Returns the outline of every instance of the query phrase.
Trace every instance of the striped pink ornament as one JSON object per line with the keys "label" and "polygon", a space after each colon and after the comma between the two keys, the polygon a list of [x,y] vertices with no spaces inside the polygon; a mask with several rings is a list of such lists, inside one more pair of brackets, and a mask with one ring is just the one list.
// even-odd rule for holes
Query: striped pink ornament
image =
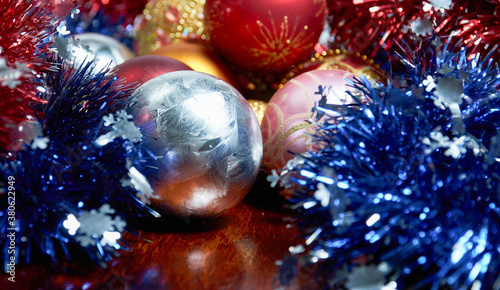
{"label": "striped pink ornament", "polygon": [[287,152],[300,153],[304,153],[310,150],[314,150],[309,133],[314,133],[314,125],[306,121],[313,115],[311,111],[313,107],[321,98],[320,94],[315,94],[318,90],[319,85],[326,86],[331,88],[327,98],[327,104],[348,104],[353,102],[352,98],[346,93],[348,81],[345,79],[352,79],[356,76],[350,72],[334,69],[327,70],[317,70],[304,73],[287,82],[284,86],[275,93],[269,102],[261,126],[263,137],[264,150],[263,155],[263,164],[268,171],[282,169],[290,159],[294,158],[294,155]]}

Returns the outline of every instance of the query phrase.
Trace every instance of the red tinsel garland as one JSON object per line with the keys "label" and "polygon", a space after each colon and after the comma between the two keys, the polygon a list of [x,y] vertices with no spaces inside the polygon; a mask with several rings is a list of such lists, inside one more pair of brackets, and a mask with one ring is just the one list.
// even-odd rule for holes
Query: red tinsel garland
{"label": "red tinsel garland", "polygon": [[[494,0],[471,1],[467,0],[456,1],[388,0],[340,0],[331,2],[329,20],[333,45],[339,47],[362,53],[373,59],[379,50],[393,51],[396,43],[402,40],[409,42],[419,37],[411,29],[412,22],[419,20],[424,20],[431,24],[436,34],[441,37],[446,38],[451,35],[455,35],[453,44],[457,44],[458,47],[467,47],[469,54],[478,52],[484,55],[490,51],[494,44],[499,42],[496,38],[500,33],[500,1]],[[500,55],[499,49],[492,56],[497,59]]]}
{"label": "red tinsel garland", "polygon": [[0,14],[3,18],[0,25],[0,147],[3,151],[11,143],[10,136],[12,130],[16,130],[19,123],[25,120],[34,113],[32,105],[43,102],[37,95],[35,79],[50,67],[49,63],[42,58],[43,54],[49,53],[50,42],[47,38],[55,32],[56,20],[52,17],[49,5],[35,1],[23,0],[19,1],[7,0],[0,0]]}

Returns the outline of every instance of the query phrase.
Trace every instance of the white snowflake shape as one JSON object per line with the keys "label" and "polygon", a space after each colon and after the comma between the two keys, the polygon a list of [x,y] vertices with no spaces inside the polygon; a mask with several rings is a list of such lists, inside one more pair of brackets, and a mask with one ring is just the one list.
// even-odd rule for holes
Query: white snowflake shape
{"label": "white snowflake shape", "polygon": [[33,149],[42,149],[42,150],[47,148],[48,144],[50,141],[49,137],[38,137],[33,140],[31,146],[29,146]]}
{"label": "white snowflake shape", "polygon": [[452,3],[452,1],[450,0],[430,0],[431,5],[435,7],[436,10],[442,9],[449,10]]}
{"label": "white snowflake shape", "polygon": [[[25,77],[29,77],[30,73],[30,70],[26,64],[16,61],[14,67],[8,66],[6,60],[0,56],[0,84],[5,87],[9,87],[10,89],[14,89],[23,82],[20,80]],[[2,51],[0,48],[0,53]]]}
{"label": "white snowflake shape", "polygon": [[445,156],[448,156],[457,159],[461,158],[467,151],[467,149],[472,149],[474,154],[477,156],[481,151],[480,144],[473,139],[467,136],[455,137],[450,140],[449,136],[445,136],[440,132],[433,132],[430,134],[430,138],[425,137],[422,141],[423,144],[428,145],[428,147],[425,151],[426,154],[430,154],[437,149],[442,148],[447,148],[444,152]]}
{"label": "white snowflake shape", "polygon": [[115,124],[114,115],[110,113],[108,116],[104,116],[103,118],[104,124],[104,126],[109,126]]}
{"label": "white snowflake shape", "polygon": [[432,23],[429,19],[423,18],[419,18],[410,22],[410,27],[413,32],[414,33],[418,36],[422,36],[424,37],[428,35],[432,35],[434,31],[434,27]]}
{"label": "white snowflake shape", "polygon": [[70,235],[75,235],[76,232],[80,226],[80,223],[73,214],[69,214],[67,217],[67,221],[66,219],[63,223],[63,226],[67,229]]}
{"label": "white snowflake shape", "polygon": [[[142,202],[146,204],[150,204],[150,198],[159,198],[154,193],[152,188],[146,177],[134,167],[129,167],[128,177],[131,179],[124,178],[120,180],[121,186],[124,187],[133,187],[139,192],[138,196]],[[128,159],[127,162],[128,164]]]}
{"label": "white snowflake shape", "polygon": [[[110,208],[109,204],[104,204],[97,210],[93,209],[88,212],[83,212],[77,219],[80,224],[77,231],[77,235],[76,239],[82,247],[86,247],[90,245],[96,245],[96,240],[100,240],[104,237],[104,233],[109,232],[111,233],[116,232],[122,232],[126,226],[126,222],[122,220],[119,216],[112,218],[111,215],[115,213],[114,209]],[[105,243],[109,244],[110,239],[105,239]]]}
{"label": "white snowflake shape", "polygon": [[120,239],[121,235],[120,232],[109,232],[107,231],[103,233],[103,237],[100,241],[100,244],[103,246],[111,246],[111,247],[115,245],[118,239]]}
{"label": "white snowflake shape", "polygon": [[66,38],[55,36],[54,39],[53,44],[53,48],[51,48],[51,52],[56,52],[59,56],[65,60],[70,61],[72,60],[74,51],[73,45],[75,45],[74,40],[71,38]]}
{"label": "white snowflake shape", "polygon": [[314,194],[315,199],[319,201],[323,207],[327,207],[330,201],[330,192],[323,183],[318,183],[317,188],[317,189]]}
{"label": "white snowflake shape", "polygon": [[436,85],[432,76],[427,76],[427,78],[426,79],[422,81],[422,85],[424,86],[426,91],[429,92],[433,90],[436,86]]}
{"label": "white snowflake shape", "polygon": [[71,31],[67,30],[67,29],[66,25],[61,25],[56,28],[58,29],[56,29],[59,34],[63,35],[67,35],[71,34]]}
{"label": "white snowflake shape", "polygon": [[435,105],[443,109],[452,105],[461,105],[464,96],[463,89],[463,85],[462,80],[455,77],[444,77],[442,78],[438,78],[438,82],[437,82],[434,94],[437,98],[434,102]]}
{"label": "white snowflake shape", "polygon": [[275,187],[280,180],[280,176],[278,175],[276,170],[274,169],[273,168],[270,176],[269,174],[266,178],[267,181],[271,183],[270,185],[273,189]]}
{"label": "white snowflake shape", "polygon": [[142,137],[142,134],[139,129],[135,125],[133,121],[129,121],[134,117],[123,110],[121,110],[116,113],[116,121],[112,114],[103,117],[104,126],[112,126],[112,131],[98,137],[95,141],[96,145],[103,146],[114,140],[116,138],[121,136],[123,139],[127,139],[135,143],[140,141]]}
{"label": "white snowflake shape", "polygon": [[121,110],[116,113],[118,120],[122,119],[123,120],[129,120],[133,119],[133,116],[129,114],[124,110]]}

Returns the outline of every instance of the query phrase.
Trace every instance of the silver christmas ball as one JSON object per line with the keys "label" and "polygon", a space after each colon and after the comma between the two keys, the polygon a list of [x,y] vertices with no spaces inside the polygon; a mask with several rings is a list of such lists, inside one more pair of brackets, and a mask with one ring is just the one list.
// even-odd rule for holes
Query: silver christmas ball
{"label": "silver christmas ball", "polygon": [[129,110],[145,138],[144,147],[149,152],[147,168],[144,172],[159,198],[154,203],[155,208],[164,214],[191,217],[207,218],[219,215],[235,205],[246,195],[256,178],[260,165],[263,149],[261,131],[257,118],[249,104],[235,88],[225,82],[211,75],[193,71],[179,71],[163,74],[145,83],[132,94],[136,102]]}
{"label": "silver christmas ball", "polygon": [[75,64],[78,66],[85,61],[94,61],[97,69],[101,70],[104,68],[108,67],[112,68],[136,56],[126,45],[111,37],[96,33],[83,33],[75,35],[75,39],[79,39],[78,46],[74,47]]}

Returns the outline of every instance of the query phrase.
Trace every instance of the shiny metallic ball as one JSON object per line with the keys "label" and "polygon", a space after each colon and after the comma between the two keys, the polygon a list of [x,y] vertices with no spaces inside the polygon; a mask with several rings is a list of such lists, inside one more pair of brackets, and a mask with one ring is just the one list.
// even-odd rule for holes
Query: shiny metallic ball
{"label": "shiny metallic ball", "polygon": [[163,214],[187,217],[208,218],[218,216],[241,201],[253,184],[258,172],[263,150],[261,130],[257,118],[249,104],[237,90],[222,80],[208,74],[192,71],[178,71],[164,74],[154,78],[140,86],[133,94],[135,104],[128,110],[141,130],[145,140],[143,145],[146,152],[147,168],[143,171],[160,199],[153,201],[153,206]]}
{"label": "shiny metallic ball", "polygon": [[74,48],[75,61],[76,67],[86,61],[94,61],[97,69],[101,70],[108,67],[112,68],[134,57],[135,55],[128,47],[112,37],[96,33],[84,33],[75,35],[75,38],[79,40],[78,46]]}

